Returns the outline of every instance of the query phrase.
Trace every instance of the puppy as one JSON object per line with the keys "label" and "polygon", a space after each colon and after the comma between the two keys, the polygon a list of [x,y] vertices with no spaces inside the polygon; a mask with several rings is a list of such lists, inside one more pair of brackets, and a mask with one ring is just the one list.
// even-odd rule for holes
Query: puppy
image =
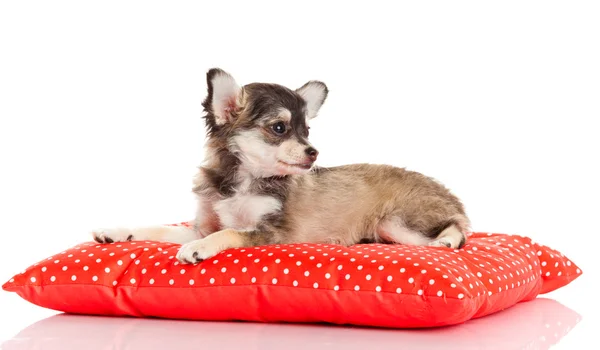
{"label": "puppy", "polygon": [[465,243],[470,224],[461,201],[440,183],[419,173],[387,165],[357,164],[325,168],[314,165],[319,153],[309,141],[309,122],[316,117],[328,94],[328,88],[321,81],[310,81],[294,90],[276,84],[256,83],[239,86],[231,75],[215,67],[207,72],[207,96],[203,102],[207,135],[205,159],[194,180],[193,190],[198,200],[196,219],[188,226],[160,226],[102,229],[93,232],[94,239],[101,243],[135,240],[165,241],[182,244],[176,258],[183,263],[195,263],[213,256],[226,249],[276,244],[303,243],[322,243],[346,245],[361,243],[383,243],[461,248]]}

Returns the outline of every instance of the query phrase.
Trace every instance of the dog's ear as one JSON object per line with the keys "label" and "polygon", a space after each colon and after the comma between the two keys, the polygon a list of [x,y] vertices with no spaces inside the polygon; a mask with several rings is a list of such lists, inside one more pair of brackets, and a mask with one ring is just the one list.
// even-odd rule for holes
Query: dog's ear
{"label": "dog's ear", "polygon": [[207,73],[207,81],[208,93],[204,107],[210,110],[214,116],[216,125],[222,125],[232,121],[234,115],[233,113],[238,107],[238,100],[241,90],[241,89],[232,76],[228,73],[218,68],[212,68]]}
{"label": "dog's ear", "polygon": [[326,85],[322,82],[318,81],[309,81],[301,87],[295,91],[306,101],[307,105],[307,119],[312,119],[316,117],[319,110],[325,101],[327,97],[328,93],[328,89]]}

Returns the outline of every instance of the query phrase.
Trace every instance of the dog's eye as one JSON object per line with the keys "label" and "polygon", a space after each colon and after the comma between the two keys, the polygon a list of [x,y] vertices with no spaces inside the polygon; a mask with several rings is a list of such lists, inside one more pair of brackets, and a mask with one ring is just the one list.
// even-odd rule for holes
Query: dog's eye
{"label": "dog's eye", "polygon": [[276,133],[280,135],[284,134],[286,130],[286,127],[284,123],[282,122],[278,122],[272,125],[272,130]]}

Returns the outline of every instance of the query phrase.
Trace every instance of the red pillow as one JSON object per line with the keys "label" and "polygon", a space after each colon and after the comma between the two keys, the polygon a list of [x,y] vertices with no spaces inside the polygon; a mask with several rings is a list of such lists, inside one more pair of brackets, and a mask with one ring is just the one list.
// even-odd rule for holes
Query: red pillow
{"label": "red pillow", "polygon": [[376,244],[366,244],[347,247],[328,244],[295,244],[229,249],[210,259],[194,265],[182,265],[174,258],[181,245],[147,241],[116,243],[105,245],[87,242],[50,257],[29,267],[9,280],[2,289],[15,292],[25,300],[43,307],[69,313],[206,320],[237,320],[271,322],[320,322],[385,327],[430,327],[456,324],[491,314],[567,285],[581,274],[581,270],[561,253],[517,235],[482,233],[472,233],[464,249],[456,250],[447,248]]}
{"label": "red pillow", "polygon": [[[199,327],[196,322],[180,321],[163,322],[159,319],[123,318],[114,318],[87,316],[55,315],[28,326],[11,339],[0,344],[2,350],[40,349],[44,350],[93,349],[170,349],[187,348],[195,340],[201,341],[204,349],[354,349],[390,349],[394,348],[409,349],[548,349],[561,340],[580,320],[580,314],[551,299],[538,298],[533,301],[519,304],[500,313],[468,322],[458,328],[433,328],[416,332],[412,331],[376,332],[369,328],[353,327],[349,329],[342,327],[331,327],[325,328],[306,326],[289,327],[285,325],[229,322],[205,322]],[[287,341],[286,346],[282,346],[282,340]]]}

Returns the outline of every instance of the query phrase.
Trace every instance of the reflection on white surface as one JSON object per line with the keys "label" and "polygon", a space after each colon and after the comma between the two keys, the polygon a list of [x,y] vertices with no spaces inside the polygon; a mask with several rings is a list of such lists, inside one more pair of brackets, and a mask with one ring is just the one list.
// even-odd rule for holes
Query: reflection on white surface
{"label": "reflection on white surface", "polygon": [[64,315],[56,315],[33,324],[2,344],[1,349],[8,350],[41,349],[45,350],[96,349],[165,349],[189,347],[197,349],[333,349],[464,349],[548,349],[570,331],[580,320],[580,316],[572,310],[551,299],[539,298],[533,301],[519,304],[502,312],[455,326],[434,329],[408,330],[375,329],[328,325],[272,324],[236,322],[212,322]]}

